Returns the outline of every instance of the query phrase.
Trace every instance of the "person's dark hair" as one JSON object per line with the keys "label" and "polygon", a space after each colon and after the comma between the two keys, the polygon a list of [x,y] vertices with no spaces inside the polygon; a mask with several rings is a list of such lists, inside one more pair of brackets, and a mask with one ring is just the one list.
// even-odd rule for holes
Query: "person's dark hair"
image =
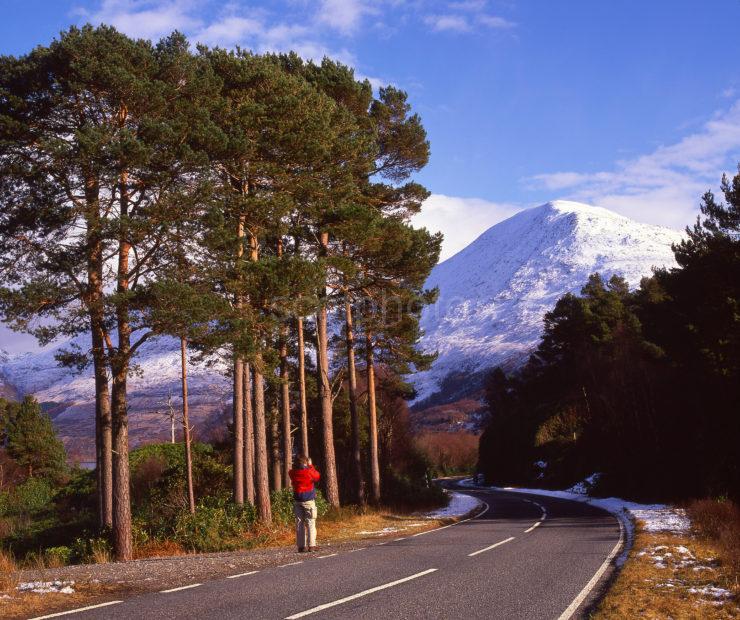
{"label": "person's dark hair", "polygon": [[306,467],[309,463],[309,458],[305,455],[301,454],[296,457],[296,466],[299,467]]}

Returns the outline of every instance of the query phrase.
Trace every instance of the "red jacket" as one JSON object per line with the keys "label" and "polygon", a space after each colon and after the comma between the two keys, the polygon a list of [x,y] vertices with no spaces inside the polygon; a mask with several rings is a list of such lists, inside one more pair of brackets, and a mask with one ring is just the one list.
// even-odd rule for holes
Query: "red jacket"
{"label": "red jacket", "polygon": [[315,488],[314,483],[320,479],[320,473],[311,465],[289,470],[289,476],[291,480],[294,493],[294,499],[297,501],[309,501],[315,499]]}

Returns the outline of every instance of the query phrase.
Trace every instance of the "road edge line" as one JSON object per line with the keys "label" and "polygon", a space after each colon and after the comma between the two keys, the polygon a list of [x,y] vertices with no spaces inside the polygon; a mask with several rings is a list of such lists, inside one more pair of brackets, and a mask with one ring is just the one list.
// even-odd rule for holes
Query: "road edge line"
{"label": "road edge line", "polygon": [[87,606],[67,611],[53,613],[51,614],[40,616],[29,619],[30,620],[41,620],[58,617],[90,610],[93,609],[104,607],[124,602],[121,600],[115,600],[93,605]]}
{"label": "road edge line", "polygon": [[617,518],[620,529],[620,535],[618,541],[605,560],[583,589],[579,593],[564,612],[558,618],[558,620],[567,620],[571,618],[595,587],[612,562],[619,552],[623,544],[625,528],[621,519]]}

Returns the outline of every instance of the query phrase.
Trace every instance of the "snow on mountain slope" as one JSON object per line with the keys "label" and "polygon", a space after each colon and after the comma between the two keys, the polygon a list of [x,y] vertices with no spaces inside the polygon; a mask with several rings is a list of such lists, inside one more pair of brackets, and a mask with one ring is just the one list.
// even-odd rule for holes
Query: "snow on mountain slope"
{"label": "snow on mountain slope", "polygon": [[681,234],[677,231],[636,222],[603,208],[567,201],[556,201],[525,210],[490,228],[462,251],[435,267],[427,282],[427,287],[440,287],[438,303],[425,309],[420,323],[425,333],[421,345],[427,351],[438,351],[439,356],[431,369],[414,377],[418,404],[438,392],[444,379],[452,373],[474,373],[498,365],[513,367],[523,362],[537,345],[541,334],[543,316],[565,292],[579,292],[591,273],[598,272],[607,278],[616,273],[622,275],[633,287],[655,267],[675,266],[671,244],[680,240]]}
{"label": "snow on mountain slope", "polygon": [[[61,348],[69,348],[69,342],[56,348],[32,354],[0,357],[0,388],[4,384],[18,396],[33,394],[52,416],[55,426],[71,455],[84,461],[94,460],[94,379],[90,368],[80,373],[59,366],[53,356]],[[155,440],[165,441],[169,438],[170,428],[166,415],[168,394],[172,395],[173,406],[178,410],[181,405],[180,394],[180,341],[166,336],[145,342],[134,361],[140,371],[133,373],[129,380],[130,434],[133,445]],[[231,401],[231,380],[225,376],[224,368],[212,368],[190,361],[188,370],[190,414],[196,438],[205,439],[211,431],[218,429],[223,415]],[[82,350],[89,349],[89,336],[80,336],[75,340]]]}

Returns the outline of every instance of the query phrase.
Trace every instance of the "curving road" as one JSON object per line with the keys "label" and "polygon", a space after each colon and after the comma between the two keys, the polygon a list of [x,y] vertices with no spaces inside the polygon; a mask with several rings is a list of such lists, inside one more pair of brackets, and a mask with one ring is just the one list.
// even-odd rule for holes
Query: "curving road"
{"label": "curving road", "polygon": [[485,503],[476,517],[458,524],[342,553],[297,554],[293,563],[164,592],[142,595],[74,614],[74,618],[127,619],[133,618],[241,620],[245,618],[310,619],[343,618],[392,619],[411,618],[440,619],[458,618],[553,619],[583,616],[621,540],[619,522],[612,516],[591,506],[559,499],[495,491],[465,489]]}

